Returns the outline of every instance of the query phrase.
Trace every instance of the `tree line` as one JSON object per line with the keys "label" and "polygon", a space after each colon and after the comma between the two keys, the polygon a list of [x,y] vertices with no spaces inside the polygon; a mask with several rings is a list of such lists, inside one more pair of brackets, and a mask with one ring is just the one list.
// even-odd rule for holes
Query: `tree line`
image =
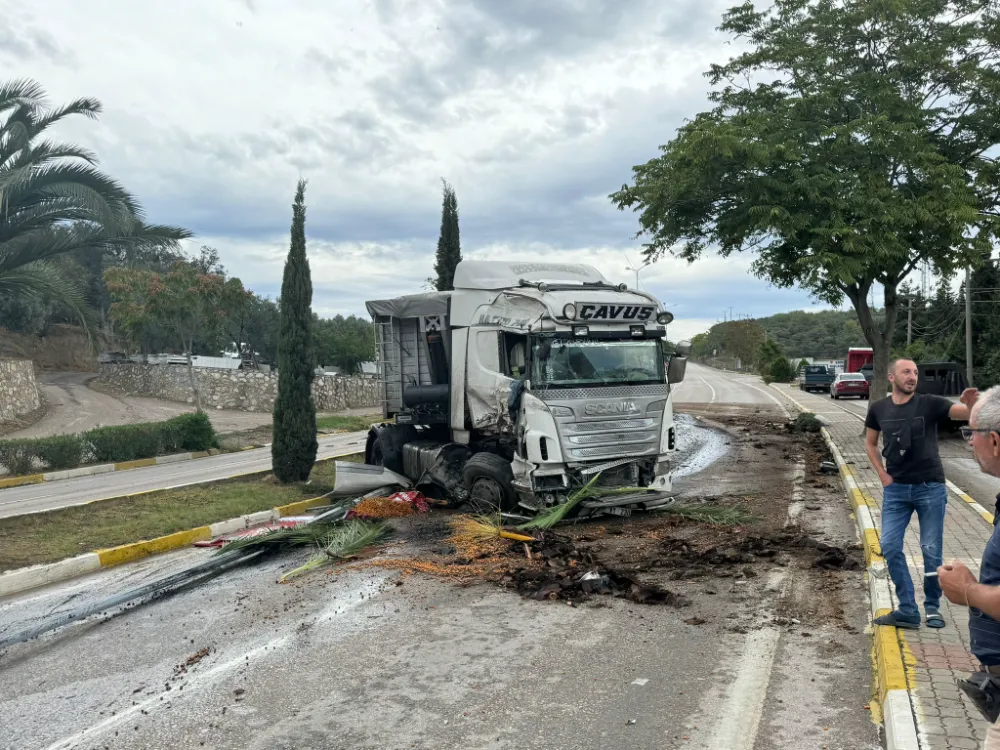
{"label": "tree line", "polygon": [[[814,312],[796,311],[756,319],[723,322],[692,338],[692,357],[702,362],[733,368],[739,363],[742,368],[760,372],[771,367],[777,358],[845,359],[849,348],[867,346],[868,342],[853,311],[823,310]],[[919,362],[956,362],[964,366],[966,362],[965,328],[967,291],[964,281],[955,288],[949,279],[938,279],[935,291],[925,291],[908,282],[900,285],[901,310],[894,323],[890,356],[894,358],[904,356]],[[972,342],[974,383],[979,387],[989,387],[1000,383],[1000,274],[995,264],[985,264],[971,274]],[[873,318],[883,324],[885,311],[875,308]]]}

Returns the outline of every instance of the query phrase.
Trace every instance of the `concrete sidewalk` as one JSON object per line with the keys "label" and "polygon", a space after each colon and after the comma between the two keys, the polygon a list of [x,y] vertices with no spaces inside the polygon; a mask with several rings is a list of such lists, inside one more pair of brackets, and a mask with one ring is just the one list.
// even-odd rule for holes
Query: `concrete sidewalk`
{"label": "concrete sidewalk", "polygon": [[[987,725],[979,712],[958,688],[955,679],[967,677],[978,666],[969,649],[968,608],[953,605],[942,599],[942,611],[947,627],[937,630],[924,627],[915,631],[896,630],[906,669],[906,681],[921,750],[981,749]],[[828,431],[870,506],[877,527],[881,527],[882,486],[865,453],[861,418],[841,409],[827,397],[806,394],[782,385],[780,391],[809,410],[821,414],[828,422]],[[981,555],[992,532],[989,513],[970,498],[958,493],[951,485],[944,529],[944,560],[959,559],[978,574]],[[903,541],[919,603],[923,600],[923,576],[918,524],[915,514]]]}

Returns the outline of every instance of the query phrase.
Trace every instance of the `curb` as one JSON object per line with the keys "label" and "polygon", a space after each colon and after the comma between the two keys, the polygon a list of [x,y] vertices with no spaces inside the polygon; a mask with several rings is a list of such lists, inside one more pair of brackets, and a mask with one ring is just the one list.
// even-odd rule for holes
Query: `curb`
{"label": "curb", "polygon": [[[910,700],[905,655],[908,649],[895,627],[873,625],[872,659],[875,679],[873,700],[878,703],[885,732],[887,750],[919,750],[917,730],[918,723]],[[892,611],[892,599],[885,562],[881,552],[880,537],[870,510],[877,502],[861,489],[851,467],[847,464],[828,430],[823,426],[821,433],[837,465],[863,544],[868,579],[871,614],[873,619]],[[804,413],[813,413],[788,394],[783,394]],[[873,710],[873,719],[877,719],[877,713]]]}
{"label": "curb", "polygon": [[[0,573],[0,598],[107,568],[187,546],[196,542],[277,520],[282,517],[298,515],[307,510],[327,503],[326,497],[314,497],[254,513],[154,538],[98,550],[55,562],[16,569]],[[209,485],[271,473],[262,471],[197,484]],[[315,463],[319,464],[357,454],[353,452],[323,458]],[[128,498],[164,490],[153,490],[146,493],[136,493],[92,502]]]}
{"label": "curb", "polygon": [[124,471],[152,466],[169,464],[206,457],[210,455],[209,451],[197,451],[129,461],[106,464],[100,464],[70,469],[12,477],[0,478],[0,489],[62,480],[86,476],[91,476]]}
{"label": "curb", "polygon": [[[212,454],[208,451],[195,451],[122,462],[84,466],[79,468],[0,478],[0,489],[50,482],[86,476],[91,476],[124,471],[158,465],[163,465],[208,457]],[[352,434],[336,430],[323,430],[317,432],[317,437],[324,437],[341,434]],[[248,446],[228,453],[235,453],[269,447],[269,443],[262,446]],[[385,423],[385,420],[376,420],[373,424]],[[220,452],[213,455],[226,455],[227,452]]]}

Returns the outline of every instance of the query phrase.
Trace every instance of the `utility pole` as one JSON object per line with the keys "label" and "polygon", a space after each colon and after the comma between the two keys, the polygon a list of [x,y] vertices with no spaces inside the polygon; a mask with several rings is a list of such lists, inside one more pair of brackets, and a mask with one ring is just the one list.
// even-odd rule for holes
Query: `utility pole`
{"label": "utility pole", "polygon": [[971,295],[972,291],[971,284],[972,277],[971,266],[966,266],[965,282],[966,342],[966,369],[967,387],[973,387],[973,353],[972,320],[972,302]]}
{"label": "utility pole", "polygon": [[906,342],[908,348],[911,344],[912,340],[912,296],[908,297],[907,318],[907,337]]}

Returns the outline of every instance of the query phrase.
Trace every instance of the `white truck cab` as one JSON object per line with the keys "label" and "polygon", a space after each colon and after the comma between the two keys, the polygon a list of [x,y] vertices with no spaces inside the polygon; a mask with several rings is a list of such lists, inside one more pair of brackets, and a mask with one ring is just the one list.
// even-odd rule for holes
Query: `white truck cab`
{"label": "white truck cab", "polygon": [[450,498],[469,501],[479,510],[495,508],[510,514],[530,513],[566,501],[570,494],[599,474],[597,485],[637,491],[583,504],[582,514],[625,513],[666,504],[671,490],[670,455],[676,445],[670,386],[684,378],[688,345],[665,351],[666,326],[673,319],[652,295],[609,283],[595,267],[579,264],[462,261],[455,270],[454,291],[426,293],[366,303],[376,327],[383,415],[395,423],[373,427],[367,440],[366,462],[384,465],[427,487],[438,487]]}

